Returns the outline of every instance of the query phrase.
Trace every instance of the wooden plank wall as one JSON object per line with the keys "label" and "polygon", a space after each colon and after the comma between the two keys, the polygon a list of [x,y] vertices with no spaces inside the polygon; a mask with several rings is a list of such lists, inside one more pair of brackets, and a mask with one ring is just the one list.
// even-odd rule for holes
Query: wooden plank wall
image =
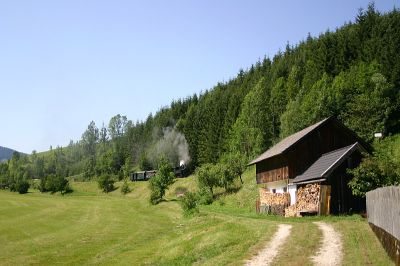
{"label": "wooden plank wall", "polygon": [[257,173],[257,183],[265,183],[270,182],[283,180],[288,179],[288,167],[286,166],[271,170],[265,172]]}
{"label": "wooden plank wall", "polygon": [[367,193],[366,198],[367,210],[368,218],[368,222],[373,224],[389,233],[400,241],[400,186],[390,186],[376,189]]}

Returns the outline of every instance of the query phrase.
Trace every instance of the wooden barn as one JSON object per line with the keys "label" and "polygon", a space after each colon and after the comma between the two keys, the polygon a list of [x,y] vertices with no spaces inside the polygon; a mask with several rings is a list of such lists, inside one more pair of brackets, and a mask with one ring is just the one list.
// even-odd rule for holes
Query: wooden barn
{"label": "wooden barn", "polygon": [[[366,207],[362,199],[353,196],[347,184],[350,179],[346,169],[355,167],[360,163],[363,152],[370,151],[370,147],[352,131],[334,118],[330,117],[287,137],[252,161],[249,165],[256,164],[256,180],[258,184],[263,184],[264,189],[260,189],[260,198],[270,201],[274,198],[271,194],[278,193],[288,193],[290,202],[278,204],[291,205],[292,212],[315,212],[321,214],[331,213],[336,214],[362,210]],[[314,199],[303,199],[308,196],[314,195]],[[315,201],[310,207],[306,204]],[[270,202],[266,204],[274,204]]]}

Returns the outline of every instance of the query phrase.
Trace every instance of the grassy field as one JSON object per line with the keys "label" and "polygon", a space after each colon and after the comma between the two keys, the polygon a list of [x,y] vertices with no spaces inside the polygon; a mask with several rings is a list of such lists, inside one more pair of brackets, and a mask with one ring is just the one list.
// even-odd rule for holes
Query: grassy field
{"label": "grassy field", "polygon": [[133,192],[123,197],[118,189],[107,195],[100,192],[95,182],[82,183],[72,182],[74,192],[65,196],[45,194],[34,191],[25,195],[0,191],[0,265],[24,265],[35,264],[46,265],[58,263],[73,265],[83,264],[124,265],[148,264],[153,265],[188,265],[192,264],[211,265],[240,265],[258,251],[270,238],[280,223],[289,223],[293,225],[292,234],[285,248],[286,252],[281,252],[274,265],[289,265],[310,264],[309,257],[317,251],[322,234],[311,221],[323,220],[332,224],[344,237],[344,265],[391,265],[390,261],[366,222],[360,216],[285,219],[280,217],[258,215],[251,208],[258,191],[249,171],[245,177],[245,184],[236,194],[222,195],[213,205],[201,207],[199,215],[191,218],[183,218],[174,192],[177,187],[193,188],[194,182],[193,177],[179,180],[170,188],[165,201],[155,207],[148,204],[147,182],[130,183]]}

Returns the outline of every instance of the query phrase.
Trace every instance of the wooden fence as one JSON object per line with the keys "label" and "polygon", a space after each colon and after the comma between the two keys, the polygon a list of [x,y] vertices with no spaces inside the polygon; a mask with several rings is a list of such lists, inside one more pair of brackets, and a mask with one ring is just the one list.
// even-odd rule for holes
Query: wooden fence
{"label": "wooden fence", "polygon": [[389,233],[393,236],[400,240],[400,187],[390,186],[376,189],[367,193],[366,199],[368,219],[368,222],[373,224],[383,229]]}
{"label": "wooden fence", "polygon": [[387,252],[393,259],[397,265],[400,265],[400,190],[400,186],[390,186],[376,189],[367,193],[366,198],[368,221],[375,233],[382,243]]}

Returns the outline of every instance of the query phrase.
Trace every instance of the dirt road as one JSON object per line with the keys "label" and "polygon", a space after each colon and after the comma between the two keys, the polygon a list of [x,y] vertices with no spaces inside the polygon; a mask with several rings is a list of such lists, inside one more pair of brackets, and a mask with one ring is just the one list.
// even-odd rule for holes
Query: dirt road
{"label": "dirt road", "polygon": [[245,263],[246,266],[262,266],[269,265],[277,255],[290,234],[292,226],[293,225],[281,224],[280,224],[277,232],[273,235],[271,240],[268,243],[265,248],[260,251],[255,257]]}
{"label": "dirt road", "polygon": [[335,231],[332,226],[322,222],[314,222],[319,228],[323,234],[323,240],[321,246],[316,255],[311,258],[315,265],[332,266],[341,265],[342,257],[342,243],[340,234]]}

